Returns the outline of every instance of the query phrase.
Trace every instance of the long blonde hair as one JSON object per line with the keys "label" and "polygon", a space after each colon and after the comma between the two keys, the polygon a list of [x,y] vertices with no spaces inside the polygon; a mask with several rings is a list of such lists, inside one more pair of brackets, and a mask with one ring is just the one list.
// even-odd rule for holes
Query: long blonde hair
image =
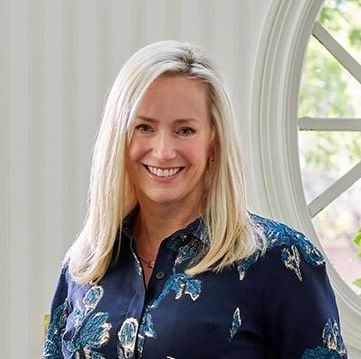
{"label": "long blonde hair", "polygon": [[68,251],[64,260],[68,264],[71,277],[79,283],[96,282],[104,276],[111,262],[118,229],[121,233],[123,220],[137,204],[135,193],[125,167],[125,152],[131,136],[132,124],[136,116],[138,107],[146,91],[154,80],[163,74],[180,75],[201,81],[208,86],[212,126],[214,130],[213,160],[209,169],[209,185],[203,217],[209,232],[209,249],[202,259],[186,272],[191,276],[210,270],[219,271],[233,263],[252,254],[255,250],[263,248],[263,241],[247,212],[245,194],[245,185],[240,146],[240,139],[234,107],[227,89],[221,77],[207,54],[200,48],[192,44],[175,41],[161,41],[142,48],[127,61],[119,73],[108,95],[93,154],[88,199],[88,210],[85,224],[78,237]]}

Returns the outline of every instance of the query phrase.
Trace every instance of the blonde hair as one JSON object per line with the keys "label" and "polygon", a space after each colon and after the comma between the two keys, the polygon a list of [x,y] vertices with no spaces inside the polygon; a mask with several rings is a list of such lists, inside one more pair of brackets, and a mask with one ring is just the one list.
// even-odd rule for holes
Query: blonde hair
{"label": "blonde hair", "polygon": [[213,147],[213,161],[208,169],[209,185],[203,217],[209,232],[209,247],[206,254],[192,267],[187,270],[188,275],[194,275],[210,270],[219,271],[233,263],[250,255],[264,245],[263,241],[247,212],[245,196],[245,185],[240,146],[240,135],[237,127],[235,111],[227,89],[221,77],[207,54],[195,45],[174,41],[161,41],[144,47],[134,54],[125,64],[118,75],[108,95],[93,154],[88,199],[88,211],[84,227],[63,260],[68,264],[70,274],[75,281],[82,283],[99,281],[105,274],[111,262],[118,230],[121,234],[123,220],[137,204],[135,193],[125,167],[125,151],[131,135],[132,127],[140,102],[152,82],[163,74],[180,75],[201,81],[208,86],[211,118],[214,131]]}

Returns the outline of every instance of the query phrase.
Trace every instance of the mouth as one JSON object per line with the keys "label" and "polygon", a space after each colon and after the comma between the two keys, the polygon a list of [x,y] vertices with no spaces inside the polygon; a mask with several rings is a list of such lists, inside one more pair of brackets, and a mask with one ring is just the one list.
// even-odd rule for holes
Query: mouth
{"label": "mouth", "polygon": [[156,176],[162,178],[172,177],[179,173],[184,167],[180,167],[162,168],[153,166],[145,165],[144,166],[148,172],[152,173],[151,174]]}

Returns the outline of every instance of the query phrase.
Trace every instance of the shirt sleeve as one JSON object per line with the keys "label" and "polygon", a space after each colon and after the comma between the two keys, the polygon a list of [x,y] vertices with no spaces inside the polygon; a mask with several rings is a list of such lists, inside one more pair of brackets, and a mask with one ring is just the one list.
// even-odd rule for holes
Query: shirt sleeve
{"label": "shirt sleeve", "polygon": [[335,297],[328,278],[324,260],[321,254],[313,244],[303,237],[302,240],[291,241],[286,245],[273,248],[269,251],[267,263],[269,273],[266,278],[266,286],[263,301],[265,337],[268,345],[272,350],[276,358],[326,359],[347,358],[347,351],[341,336],[339,318]]}
{"label": "shirt sleeve", "polygon": [[43,358],[52,359],[58,359],[63,357],[61,349],[62,335],[64,331],[66,325],[67,315],[67,298],[68,288],[66,276],[66,267],[63,267],[58,281],[53,299],[51,305],[50,320],[48,328],[44,345]]}

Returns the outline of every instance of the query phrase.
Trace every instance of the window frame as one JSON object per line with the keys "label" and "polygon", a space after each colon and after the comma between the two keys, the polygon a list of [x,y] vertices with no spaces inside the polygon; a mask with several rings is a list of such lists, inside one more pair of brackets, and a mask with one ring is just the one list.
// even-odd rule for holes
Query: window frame
{"label": "window frame", "polygon": [[[305,0],[289,1],[273,1],[266,18],[263,31],[264,35],[259,44],[257,55],[257,61],[253,76],[252,100],[249,124],[249,140],[253,152],[249,155],[251,173],[257,173],[262,175],[253,176],[256,180],[257,195],[262,212],[274,218],[288,223],[304,232],[318,247],[322,249],[320,242],[312,222],[312,218],[304,194],[299,161],[298,130],[298,119],[297,112],[300,83],[306,51],[314,24],[323,4],[322,0],[309,1]],[[335,270],[325,254],[328,272],[336,295],[342,323],[343,335],[348,346],[357,350],[361,351],[361,300],[351,288],[343,281]]]}

